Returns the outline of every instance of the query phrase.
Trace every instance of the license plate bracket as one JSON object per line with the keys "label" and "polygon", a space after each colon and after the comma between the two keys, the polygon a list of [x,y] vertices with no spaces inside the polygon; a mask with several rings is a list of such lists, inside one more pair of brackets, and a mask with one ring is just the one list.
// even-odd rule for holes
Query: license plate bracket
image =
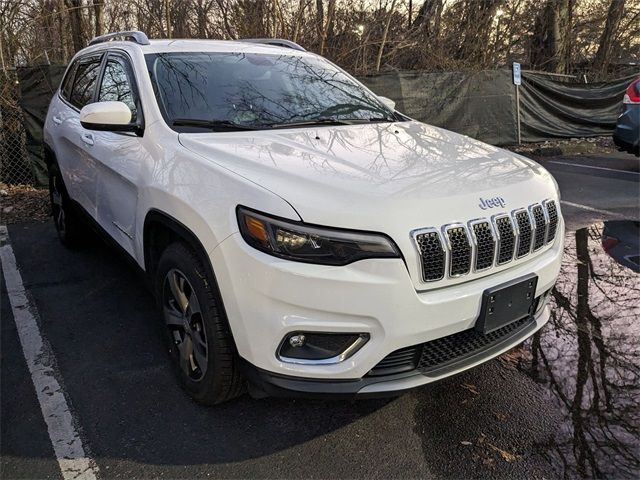
{"label": "license plate bracket", "polygon": [[532,314],[538,277],[534,273],[488,289],[483,292],[481,311],[475,326],[476,330],[486,335],[513,322]]}

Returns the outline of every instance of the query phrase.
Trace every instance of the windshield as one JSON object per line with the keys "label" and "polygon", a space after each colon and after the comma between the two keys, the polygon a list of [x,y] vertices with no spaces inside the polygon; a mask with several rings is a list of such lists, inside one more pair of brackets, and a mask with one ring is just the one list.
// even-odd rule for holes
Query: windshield
{"label": "windshield", "polygon": [[147,64],[157,99],[167,124],[179,132],[190,132],[216,129],[232,126],[254,129],[319,124],[334,124],[385,121],[396,121],[398,117],[360,84],[335,66],[319,57],[273,54],[227,53],[181,53],[146,54]]}

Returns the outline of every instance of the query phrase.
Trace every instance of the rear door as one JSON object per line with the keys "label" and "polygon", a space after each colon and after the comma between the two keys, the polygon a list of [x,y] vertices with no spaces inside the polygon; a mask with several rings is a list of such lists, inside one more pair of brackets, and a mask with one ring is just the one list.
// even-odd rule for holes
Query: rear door
{"label": "rear door", "polygon": [[125,250],[134,256],[135,227],[138,193],[142,173],[145,163],[152,161],[145,147],[142,137],[144,122],[135,76],[128,56],[124,53],[110,52],[106,60],[97,95],[97,101],[119,101],[125,103],[132,112],[132,124],[138,125],[139,133],[98,131],[93,132],[94,143],[92,150],[97,170],[97,208],[98,222]]}
{"label": "rear door", "polygon": [[97,174],[94,161],[91,152],[93,141],[91,132],[83,128],[80,123],[79,114],[81,108],[94,101],[102,60],[103,54],[94,54],[77,59],[71,68],[60,92],[60,101],[56,103],[55,111],[51,112],[51,128],[57,160],[60,166],[70,196],[75,200],[91,215],[95,218],[96,212],[96,184]]}

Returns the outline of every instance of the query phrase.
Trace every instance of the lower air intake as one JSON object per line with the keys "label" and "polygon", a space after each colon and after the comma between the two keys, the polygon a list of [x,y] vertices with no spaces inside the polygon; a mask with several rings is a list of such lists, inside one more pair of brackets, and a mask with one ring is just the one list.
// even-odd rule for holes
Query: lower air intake
{"label": "lower air intake", "polygon": [[389,375],[416,370],[427,376],[440,369],[449,367],[458,368],[465,365],[465,361],[469,362],[473,361],[474,355],[487,350],[503,341],[515,336],[534,324],[536,322],[530,315],[502,327],[486,335],[479,332],[472,328],[464,331],[421,344],[397,350],[386,357],[369,372],[367,376],[376,376]]}

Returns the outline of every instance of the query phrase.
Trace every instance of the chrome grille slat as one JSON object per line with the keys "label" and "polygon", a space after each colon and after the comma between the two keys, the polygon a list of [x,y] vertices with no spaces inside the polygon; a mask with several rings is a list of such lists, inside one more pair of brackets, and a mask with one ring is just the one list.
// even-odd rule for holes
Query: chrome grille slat
{"label": "chrome grille slat", "polygon": [[423,281],[426,282],[436,281],[444,278],[446,259],[446,255],[445,248],[439,233],[436,229],[426,229],[414,232],[414,237],[419,249],[421,260]]}
{"label": "chrome grille slat", "polygon": [[548,231],[547,236],[546,243],[549,243],[555,239],[558,221],[558,214],[556,205],[553,200],[546,200],[543,204],[545,208],[549,222]]}
{"label": "chrome grille slat", "polygon": [[467,232],[466,227],[460,224],[444,226],[444,232],[447,242],[449,254],[449,276],[454,277],[469,274],[471,267],[471,261],[472,251],[471,246]]}
{"label": "chrome grille slat", "polygon": [[512,261],[522,259],[552,242],[556,236],[560,219],[558,209],[554,200],[548,200],[531,205],[526,208],[515,209],[509,213],[501,213],[488,218],[481,218],[469,221],[467,224],[455,223],[445,225],[441,228],[423,228],[411,232],[420,257],[420,268],[423,282],[433,282],[447,278],[454,278],[504,265]]}
{"label": "chrome grille slat", "polygon": [[528,211],[525,209],[521,209],[514,212],[513,216],[515,224],[517,228],[517,239],[518,237],[516,252],[516,258],[520,258],[530,253],[533,234],[533,226]]}
{"label": "chrome grille slat", "polygon": [[493,266],[495,254],[496,239],[490,222],[486,218],[469,222],[469,229],[472,236],[475,250],[474,261],[474,272],[483,271]]}
{"label": "chrome grille slat", "polygon": [[530,213],[533,220],[534,226],[534,235],[532,251],[536,251],[541,248],[544,244],[546,236],[546,226],[544,210],[540,204],[536,204],[529,207]]}
{"label": "chrome grille slat", "polygon": [[515,240],[516,240],[514,228],[511,219],[509,215],[503,214],[505,215],[498,215],[494,217],[494,223],[498,240],[498,252],[496,262],[497,265],[502,265],[511,261],[513,258],[515,247]]}

